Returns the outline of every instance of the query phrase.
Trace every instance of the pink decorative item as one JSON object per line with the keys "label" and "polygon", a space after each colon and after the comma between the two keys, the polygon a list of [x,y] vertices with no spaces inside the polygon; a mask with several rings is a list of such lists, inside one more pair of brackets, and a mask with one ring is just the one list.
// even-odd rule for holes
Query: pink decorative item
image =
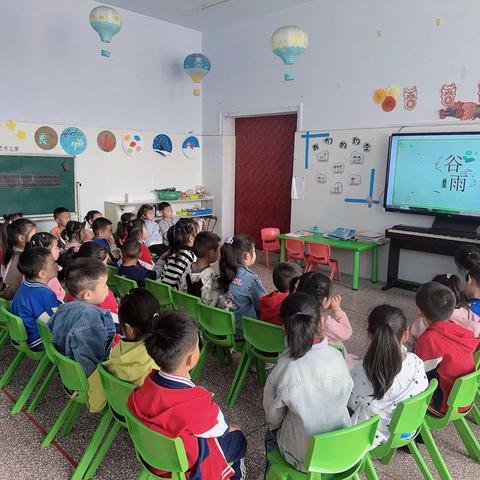
{"label": "pink decorative item", "polygon": [[406,87],[403,90],[403,97],[405,111],[406,110],[410,111],[416,108],[418,95],[418,91],[416,86],[414,84],[414,86],[410,88]]}
{"label": "pink decorative item", "polygon": [[455,101],[456,95],[456,87],[455,83],[450,84],[443,84],[441,91],[441,102],[443,106],[448,107],[444,109],[440,109],[439,114],[440,120],[449,117],[457,118],[463,121],[468,121],[475,120],[480,117],[480,83],[477,85],[477,93],[479,97],[478,101],[479,103],[469,102]]}

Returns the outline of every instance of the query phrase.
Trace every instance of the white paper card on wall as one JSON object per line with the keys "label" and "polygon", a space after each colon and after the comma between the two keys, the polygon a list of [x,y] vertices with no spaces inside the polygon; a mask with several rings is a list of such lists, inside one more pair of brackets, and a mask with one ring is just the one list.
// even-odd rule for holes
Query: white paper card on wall
{"label": "white paper card on wall", "polygon": [[335,194],[341,194],[343,191],[343,185],[341,182],[337,182],[331,187],[330,192],[330,193]]}
{"label": "white paper card on wall", "polygon": [[291,199],[296,200],[300,200],[304,199],[305,193],[305,178],[303,177],[294,177],[292,178]]}
{"label": "white paper card on wall", "polygon": [[327,176],[326,174],[318,173],[315,177],[315,179],[316,183],[320,184],[324,184],[327,183]]}
{"label": "white paper card on wall", "polygon": [[364,154],[361,153],[357,151],[353,151],[351,154],[350,161],[350,163],[355,165],[359,165],[364,163]]}
{"label": "white paper card on wall", "polygon": [[329,151],[327,150],[322,150],[324,151],[317,152],[316,155],[317,162],[328,162],[329,158]]}
{"label": "white paper card on wall", "polygon": [[332,172],[335,174],[342,174],[344,171],[345,166],[344,163],[334,163],[332,166]]}
{"label": "white paper card on wall", "polygon": [[361,184],[361,175],[359,174],[353,174],[349,176],[348,181],[348,185],[353,186],[357,186]]}

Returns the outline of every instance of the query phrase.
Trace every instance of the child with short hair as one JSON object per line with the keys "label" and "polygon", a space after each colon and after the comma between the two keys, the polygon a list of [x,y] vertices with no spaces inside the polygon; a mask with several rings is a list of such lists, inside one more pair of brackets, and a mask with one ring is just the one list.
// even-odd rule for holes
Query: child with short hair
{"label": "child with short hair", "polygon": [[[128,408],[142,423],[154,430],[173,438],[180,437],[183,443],[189,466],[186,478],[221,479],[245,479],[244,459],[246,448],[246,438],[237,426],[227,424],[222,413],[217,404],[212,401],[213,394],[201,387],[195,385],[190,379],[189,373],[197,364],[199,357],[199,331],[196,321],[190,316],[180,311],[165,312],[160,314],[156,323],[156,330],[145,339],[146,351],[160,368],[147,377],[142,385],[134,390],[128,400]],[[157,476],[166,473],[151,469]]]}
{"label": "child with short hair", "polygon": [[39,247],[38,248],[28,249],[21,253],[19,257],[18,266],[19,271],[25,276],[25,279],[16,293],[11,304],[11,312],[22,319],[26,329],[27,335],[27,343],[29,348],[34,351],[38,351],[43,350],[43,346],[36,322],[36,321],[44,312],[50,316],[54,314],[55,309],[61,304],[54,292],[48,287],[48,283],[58,274],[58,268],[50,252],[47,248]]}
{"label": "child with short hair", "polygon": [[169,243],[172,254],[163,267],[161,258],[153,269],[157,271],[161,265],[163,269],[160,274],[157,272],[157,277],[160,277],[160,281],[177,289],[179,288],[182,276],[186,270],[192,263],[197,261],[197,257],[192,247],[197,233],[197,225],[193,220],[186,218],[181,218],[175,225],[171,227],[168,233],[169,239]]}
{"label": "child with short hair", "polygon": [[61,237],[61,234],[65,228],[67,224],[71,219],[71,215],[68,209],[64,207],[59,207],[54,210],[53,215],[54,219],[57,224],[57,226],[52,229],[50,233],[56,237],[61,243],[63,247],[63,241]]}
{"label": "child with short hair", "polygon": [[81,245],[85,241],[86,235],[85,228],[85,224],[81,222],[75,221],[69,221],[61,235],[62,239],[64,242],[64,247],[65,251],[72,249],[74,253],[78,251]]}
{"label": "child with short hair", "polygon": [[273,271],[273,282],[276,288],[276,290],[260,298],[260,319],[266,322],[278,325],[283,325],[280,316],[280,308],[283,301],[289,294],[290,285],[292,280],[300,276],[302,271],[300,266],[292,262],[284,262],[277,264]]}
{"label": "child with short hair", "polygon": [[[352,371],[354,386],[348,405],[352,412],[352,424],[358,424],[376,415],[380,415],[380,421],[374,441],[373,447],[377,447],[387,441],[390,435],[388,427],[396,407],[399,403],[423,392],[429,386],[423,362],[417,355],[406,351],[405,345],[409,335],[406,317],[399,308],[384,304],[374,308],[369,315],[367,331],[370,343],[363,362],[357,365]],[[411,437],[417,432],[411,432]]]}
{"label": "child with short hair", "polygon": [[157,210],[161,213],[162,217],[159,223],[160,232],[162,236],[164,245],[169,245],[167,236],[168,230],[179,220],[174,217],[174,213],[170,203],[166,202],[161,202],[157,204]]}
{"label": "child with short hair", "polygon": [[476,315],[480,315],[480,264],[478,264],[471,268],[466,277],[466,284],[465,288],[468,299],[468,303],[471,309]]}
{"label": "child with short hair", "polygon": [[430,408],[438,414],[445,414],[448,409],[447,400],[456,379],[470,373],[475,370],[475,365],[473,355],[480,342],[471,331],[449,320],[454,312],[456,302],[454,294],[448,287],[435,282],[430,282],[421,286],[416,295],[417,312],[426,320],[428,327],[417,340],[416,347],[416,353],[425,363],[428,379],[437,378],[439,381],[439,385],[434,394]]}
{"label": "child with short hair", "polygon": [[457,267],[462,275],[464,276],[474,267],[480,263],[480,249],[473,245],[460,245],[456,250],[454,254],[454,260]]}
{"label": "child with short hair", "polygon": [[304,460],[307,452],[310,439],[313,435],[343,428],[351,425],[347,404],[353,386],[353,382],[346,364],[340,351],[330,346],[322,334],[323,318],[320,305],[315,297],[299,291],[288,296],[281,305],[281,317],[285,328],[287,349],[279,356],[278,361],[268,377],[264,389],[263,405],[269,429],[266,436],[266,452],[278,448],[284,459],[296,469],[305,472]]}
{"label": "child with short hair", "polygon": [[353,331],[347,315],[341,307],[341,295],[332,295],[333,286],[331,279],[323,273],[319,272],[307,272],[300,276],[297,281],[292,282],[292,289],[295,291],[302,291],[308,293],[316,298],[321,304],[323,310],[331,310],[334,316],[326,315],[323,332],[326,337],[332,342],[342,344],[351,337]]}
{"label": "child with short hair", "polygon": [[147,228],[147,236],[145,240],[145,243],[152,253],[154,253],[160,256],[165,252],[167,248],[163,244],[162,233],[161,235],[159,224],[155,220],[155,215],[153,206],[148,204],[143,204],[140,208],[136,217],[144,221]]}
{"label": "child with short hair", "polygon": [[[455,297],[456,304],[453,314],[448,320],[462,326],[467,329],[472,331],[475,337],[480,337],[480,317],[470,309],[466,295],[462,288],[462,284],[460,278],[453,274],[444,274],[440,275],[436,275],[431,282],[436,282],[446,286],[451,290]],[[410,327],[410,333],[407,345],[410,351],[414,351],[416,342],[419,336],[428,328],[428,324],[423,317],[418,317]]]}
{"label": "child with short hair", "polygon": [[104,217],[100,217],[95,220],[92,225],[92,230],[94,234],[93,242],[98,243],[105,247],[108,251],[112,262],[114,262],[120,258],[120,254],[119,250],[115,244],[112,233],[112,222]]}
{"label": "child with short hair", "polygon": [[118,275],[123,276],[129,279],[136,281],[139,287],[145,287],[145,279],[156,280],[156,274],[153,270],[149,270],[138,263],[138,259],[140,258],[140,244],[137,240],[129,239],[124,242],[121,248],[122,264],[119,268]]}
{"label": "child with short hair", "polygon": [[0,281],[0,297],[11,301],[22,282],[23,278],[23,274],[18,270],[17,266],[20,254],[24,251],[26,245],[37,231],[36,225],[31,221],[25,218],[19,218],[10,223],[6,228],[6,243],[4,246],[4,256],[0,271],[1,280]]}
{"label": "child with short hair", "polygon": [[[105,300],[108,293],[108,288],[106,284],[108,277],[108,270],[105,264],[93,258],[76,259],[66,268],[65,281],[67,289],[74,296],[74,301],[60,305],[55,313],[47,323],[52,332],[54,343],[61,353],[70,358],[79,362],[86,374],[92,391],[88,397],[94,398],[95,377],[90,379],[98,364],[106,360],[109,355],[112,341],[116,332],[114,323],[110,312],[96,306]],[[93,412],[96,406],[92,403]]]}
{"label": "child with short hair", "polygon": [[[155,330],[156,322],[162,309],[156,298],[147,290],[143,288],[131,289],[122,299],[119,308],[119,319],[122,337],[119,343],[112,348],[109,358],[101,365],[110,373],[120,379],[138,386],[142,385],[146,377],[154,370],[160,369],[147,352],[144,343],[146,337]],[[98,380],[98,398],[95,402],[100,411],[106,404],[105,394],[99,377]]]}
{"label": "child with short hair", "polygon": [[84,222],[83,222],[85,229],[85,241],[89,241],[94,239],[95,235],[92,228],[93,222],[98,218],[103,218],[103,214],[100,211],[96,210],[91,210],[89,211],[88,211],[84,218]]}
{"label": "child with short hair", "polygon": [[[57,237],[47,232],[40,232],[33,235],[30,241],[26,246],[27,249],[42,247],[47,248],[50,252],[55,262],[58,261],[60,254]],[[57,275],[48,282],[48,287],[53,291],[60,302],[63,302],[65,297],[65,291],[58,279]],[[57,274],[61,269],[57,265]]]}

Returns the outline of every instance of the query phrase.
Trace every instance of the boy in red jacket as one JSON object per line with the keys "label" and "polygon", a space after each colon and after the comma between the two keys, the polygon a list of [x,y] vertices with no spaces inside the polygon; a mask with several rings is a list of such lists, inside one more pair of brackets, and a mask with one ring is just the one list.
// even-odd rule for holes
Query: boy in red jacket
{"label": "boy in red jacket", "polygon": [[437,378],[439,381],[439,386],[434,395],[430,409],[440,415],[445,414],[448,409],[447,402],[451,390],[457,378],[467,375],[475,370],[475,366],[473,354],[480,342],[471,331],[448,320],[451,316],[455,307],[455,298],[453,292],[447,287],[434,281],[423,285],[416,294],[416,302],[419,315],[423,317],[429,325],[426,331],[418,338],[416,346],[416,354],[424,361],[428,379]]}
{"label": "boy in red jacket", "polygon": [[290,284],[292,280],[302,274],[302,270],[296,263],[290,262],[278,263],[273,272],[273,282],[277,290],[260,298],[260,319],[266,322],[282,326],[284,325],[280,317],[280,308],[283,301],[289,294]]}
{"label": "boy in red jacket", "polygon": [[[170,437],[180,437],[184,445],[189,465],[186,475],[189,480],[203,480],[245,479],[244,459],[246,451],[246,438],[237,425],[228,426],[219,407],[212,399],[213,393],[195,385],[190,379],[189,372],[199,360],[198,327],[194,319],[185,313],[172,311],[161,314],[155,324],[155,331],[145,341],[146,350],[161,370],[153,370],[141,386],[134,390],[128,399],[128,407],[139,420],[150,428]],[[165,473],[152,468],[152,472],[160,476]]]}

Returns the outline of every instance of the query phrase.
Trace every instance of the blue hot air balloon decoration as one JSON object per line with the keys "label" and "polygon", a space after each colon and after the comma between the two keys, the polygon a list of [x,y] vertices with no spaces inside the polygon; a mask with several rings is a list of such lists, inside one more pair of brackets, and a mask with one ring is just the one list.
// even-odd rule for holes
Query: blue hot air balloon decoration
{"label": "blue hot air balloon decoration", "polygon": [[[273,53],[281,58],[285,65],[293,65],[297,59],[306,49],[308,45],[308,35],[299,26],[293,25],[288,25],[277,29],[272,35],[271,42]],[[294,79],[293,73],[287,71],[284,75],[284,80],[289,81]]]}
{"label": "blue hot air balloon decoration", "polygon": [[[120,14],[113,8],[106,6],[100,6],[93,9],[90,13],[89,19],[92,27],[99,35],[102,42],[106,43],[110,43],[113,37],[121,29],[122,21]],[[110,51],[106,49],[101,49],[101,56],[110,57]]]}
{"label": "blue hot air balloon decoration", "polygon": [[211,63],[208,57],[200,53],[192,53],[185,58],[184,63],[184,69],[186,73],[190,76],[194,84],[193,93],[194,96],[200,96],[200,83],[205,76],[210,72],[211,68]]}

